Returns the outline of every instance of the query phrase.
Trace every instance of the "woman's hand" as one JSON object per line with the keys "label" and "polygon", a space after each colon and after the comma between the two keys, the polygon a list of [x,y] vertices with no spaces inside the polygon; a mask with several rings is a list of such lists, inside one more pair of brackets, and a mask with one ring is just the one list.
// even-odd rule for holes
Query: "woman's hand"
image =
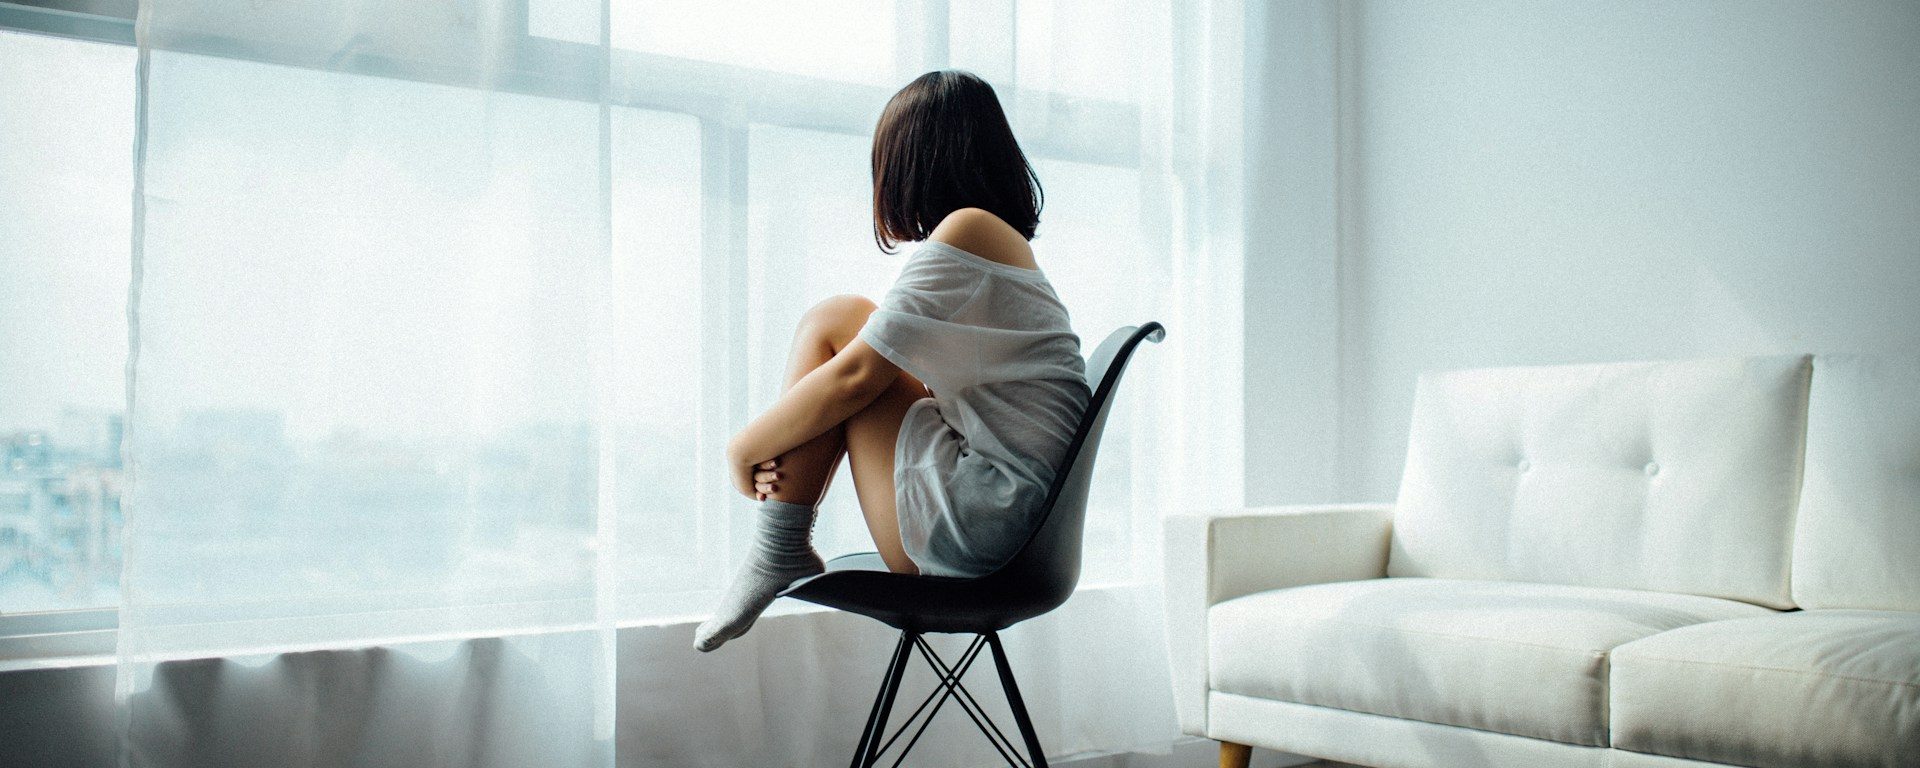
{"label": "woman's hand", "polygon": [[732,482],[741,494],[762,501],[776,491],[782,474],[775,471],[780,457],[830,430],[876,400],[902,373],[898,367],[857,337],[833,357],[794,382],[769,409],[756,417],[729,441],[726,452]]}
{"label": "woman's hand", "polygon": [[760,463],[754,467],[753,476],[754,489],[756,493],[756,500],[764,501],[769,495],[777,491],[777,482],[782,476],[777,470],[778,458]]}
{"label": "woman's hand", "polygon": [[751,460],[742,458],[730,444],[727,454],[731,477],[736,489],[744,495],[757,501],[764,501],[768,495],[777,491],[777,483],[783,476],[777,471],[778,457],[754,464]]}

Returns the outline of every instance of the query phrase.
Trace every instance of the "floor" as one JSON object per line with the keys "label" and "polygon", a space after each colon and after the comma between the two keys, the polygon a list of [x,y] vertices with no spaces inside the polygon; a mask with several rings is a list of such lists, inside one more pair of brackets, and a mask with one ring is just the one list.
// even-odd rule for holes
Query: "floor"
{"label": "floor", "polygon": [[[1176,741],[1170,754],[1135,753],[1092,755],[1048,761],[1059,768],[1218,768],[1218,742],[1190,737]],[[1285,754],[1263,749],[1254,749],[1250,768],[1360,768],[1364,767],[1329,761],[1304,760],[1298,756]]]}

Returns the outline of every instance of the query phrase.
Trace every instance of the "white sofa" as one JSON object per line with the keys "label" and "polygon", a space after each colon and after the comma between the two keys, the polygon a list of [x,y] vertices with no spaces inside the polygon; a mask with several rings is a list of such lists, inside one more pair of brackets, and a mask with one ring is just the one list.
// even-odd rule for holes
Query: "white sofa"
{"label": "white sofa", "polygon": [[1167,612],[1179,718],[1185,732],[1222,741],[1225,765],[1251,745],[1382,768],[1593,766],[1920,766],[1920,363],[1873,358],[1778,356],[1668,362],[1492,369],[1423,374],[1419,380],[1404,474],[1395,504],[1255,509],[1173,517],[1166,526]]}

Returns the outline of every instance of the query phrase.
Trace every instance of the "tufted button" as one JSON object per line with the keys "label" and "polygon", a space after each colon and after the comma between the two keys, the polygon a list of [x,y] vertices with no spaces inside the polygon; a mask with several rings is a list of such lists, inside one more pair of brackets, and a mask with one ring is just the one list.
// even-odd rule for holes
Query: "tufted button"
{"label": "tufted button", "polygon": [[1645,475],[1650,476],[1656,475],[1661,470],[1657,463],[1653,462],[1648,462],[1644,468]]}
{"label": "tufted button", "polygon": [[1518,471],[1523,472],[1529,471],[1531,466],[1529,461],[1523,459],[1516,464]]}

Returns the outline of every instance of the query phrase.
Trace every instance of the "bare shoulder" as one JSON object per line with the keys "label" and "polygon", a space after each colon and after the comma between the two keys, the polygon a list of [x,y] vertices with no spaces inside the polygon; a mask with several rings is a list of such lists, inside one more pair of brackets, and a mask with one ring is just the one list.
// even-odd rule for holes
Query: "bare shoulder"
{"label": "bare shoulder", "polygon": [[1029,269],[1037,269],[1032,249],[1026,239],[1015,229],[993,213],[979,208],[961,208],[947,215],[929,236],[930,240],[940,242],[999,263]]}

